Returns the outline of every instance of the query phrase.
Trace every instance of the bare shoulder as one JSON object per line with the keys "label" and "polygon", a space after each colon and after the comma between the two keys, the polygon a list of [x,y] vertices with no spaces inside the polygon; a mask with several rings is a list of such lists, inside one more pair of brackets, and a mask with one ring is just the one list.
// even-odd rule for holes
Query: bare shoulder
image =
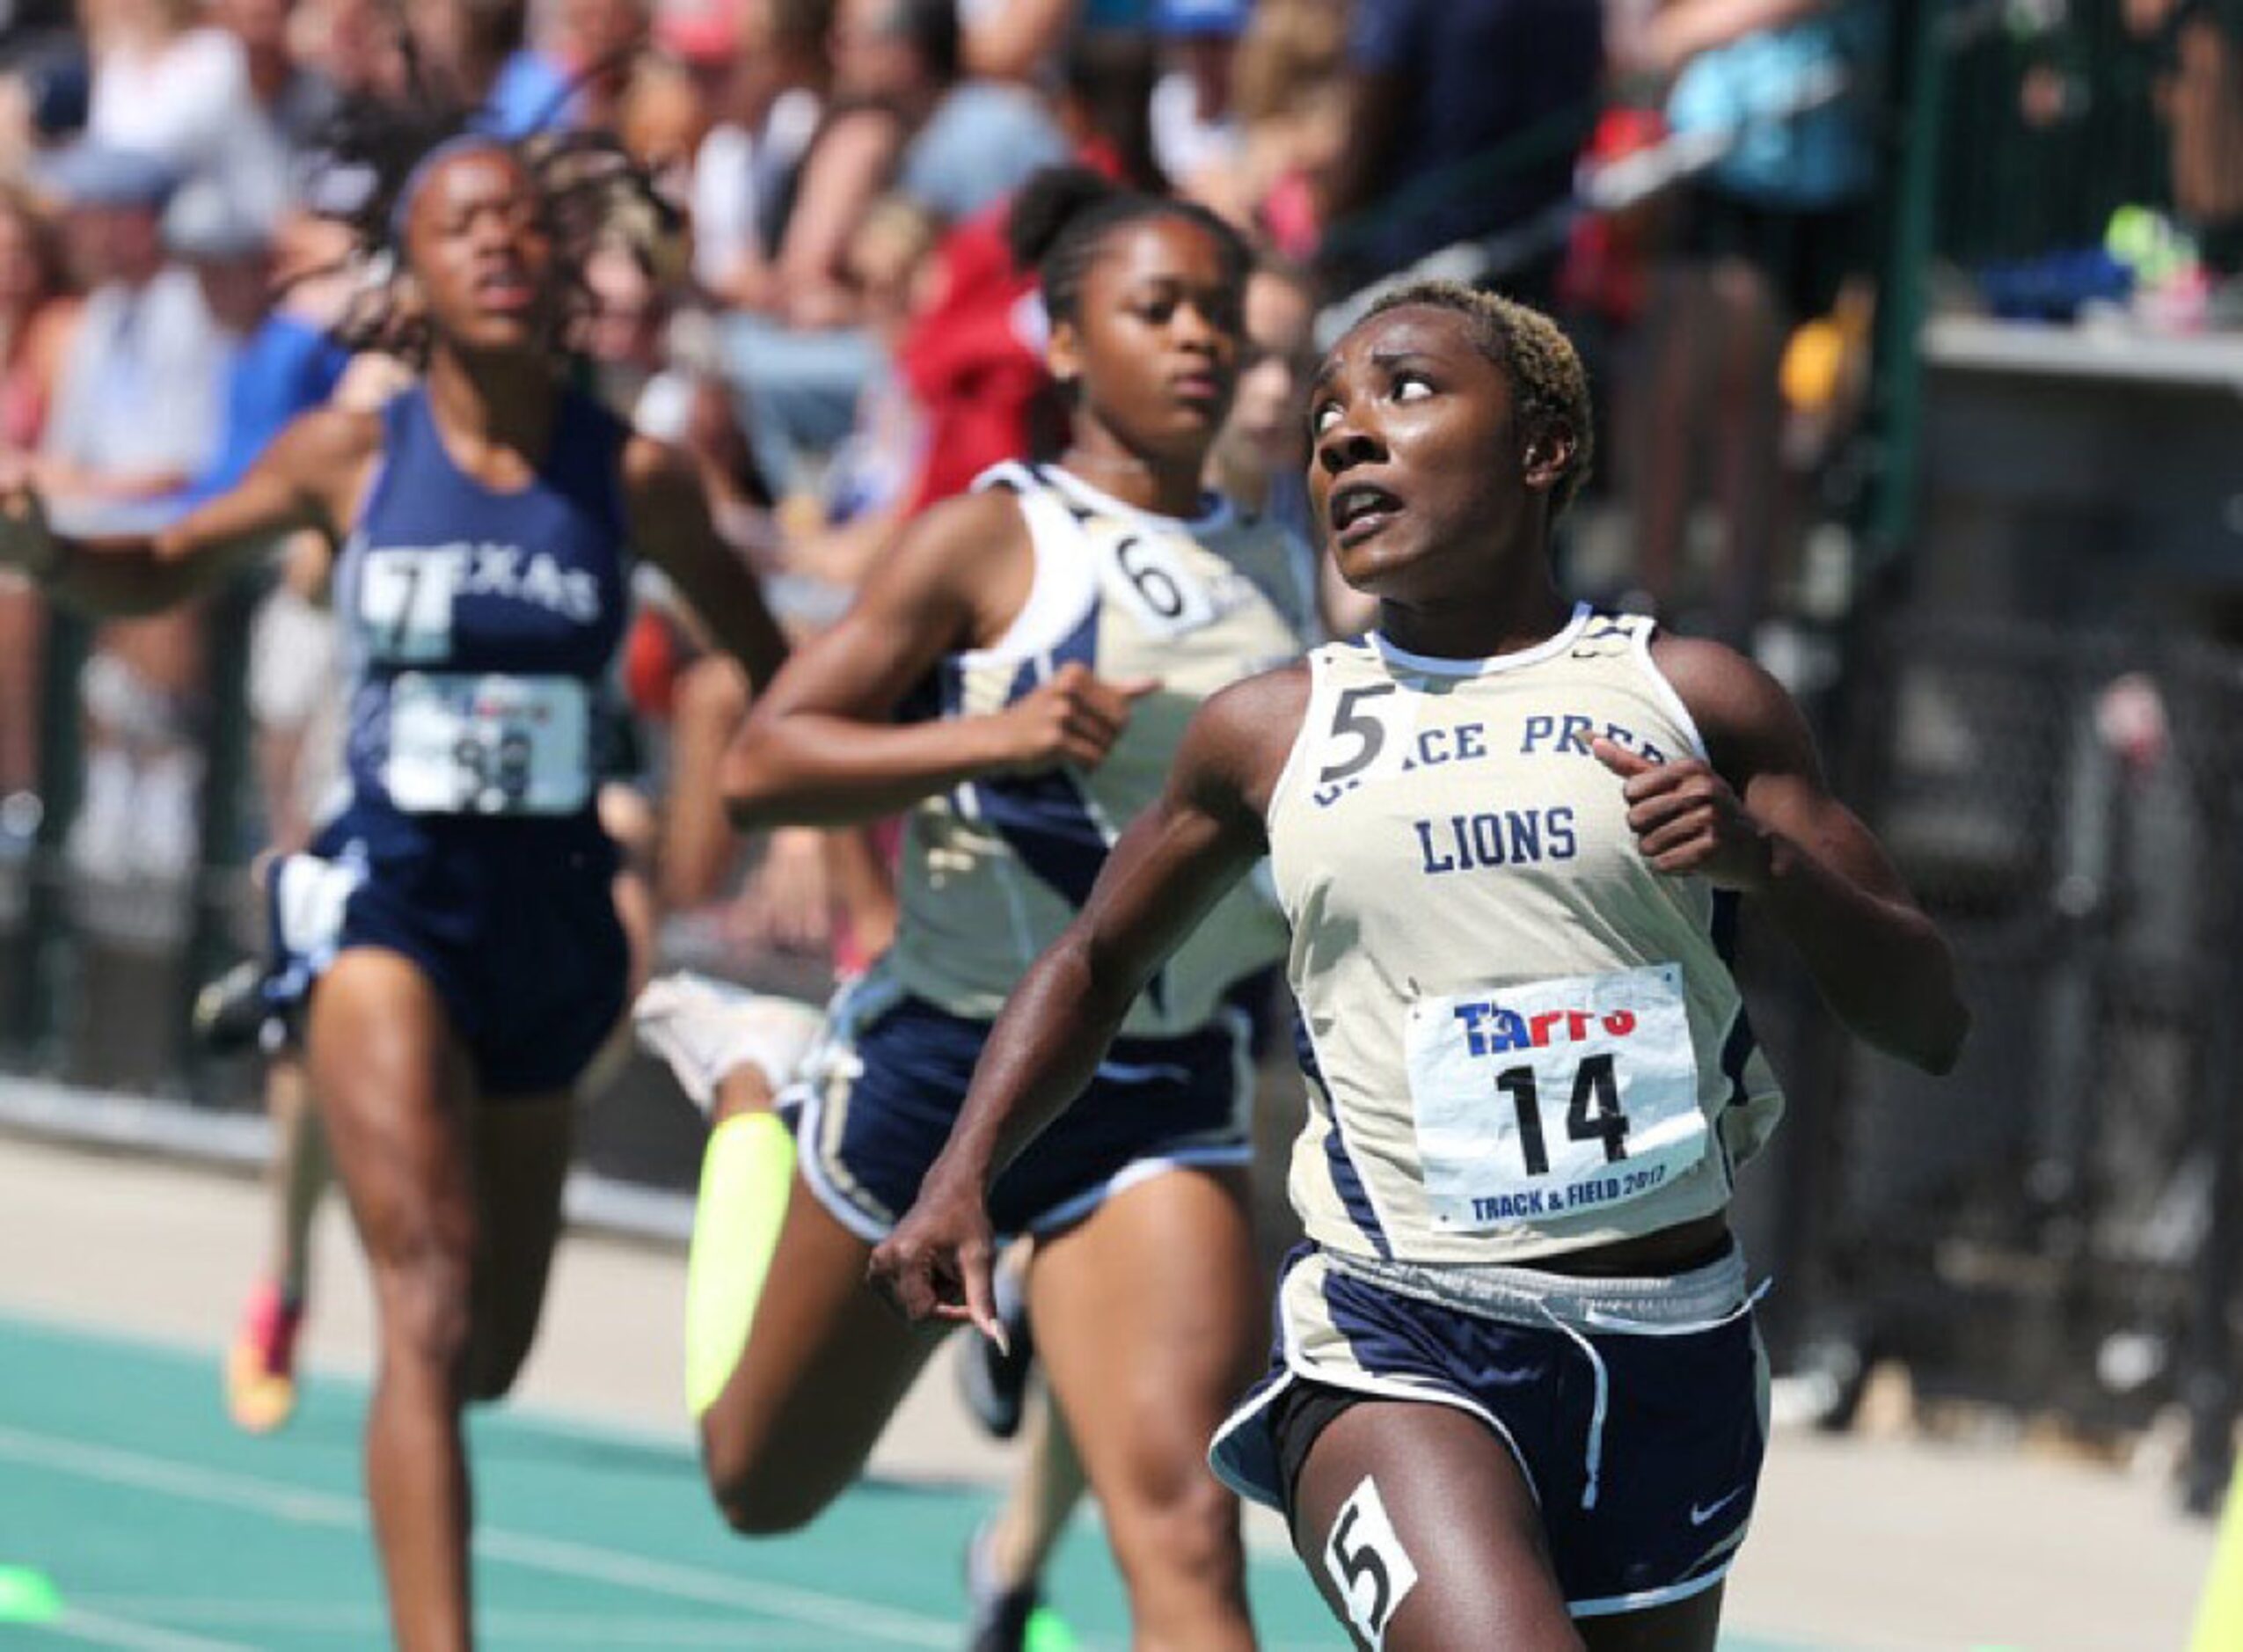
{"label": "bare shoulder", "polygon": [[946,498],[924,512],[907,537],[968,554],[1006,543],[1026,543],[1027,521],[1016,495],[1004,487],[990,487]]}
{"label": "bare shoulder", "polygon": [[292,455],[308,462],[362,463],[378,455],[384,439],[380,409],[328,404],[311,410],[296,417],[286,428],[275,446],[286,444]]}
{"label": "bare shoulder", "polygon": [[1714,640],[1677,635],[1662,629],[1655,632],[1650,646],[1653,661],[1679,697],[1705,738],[1716,767],[1728,771],[1734,757],[1754,768],[1764,767],[1778,756],[1812,758],[1812,746],[1804,718],[1785,687],[1766,669],[1735,649]]}
{"label": "bare shoulder", "polygon": [[300,498],[317,501],[331,532],[348,529],[383,446],[383,421],[378,410],[330,405],[310,410],[291,421],[268,448],[258,468],[270,470],[292,487]]}
{"label": "bare shoulder", "polygon": [[1241,680],[1212,695],[1195,714],[1180,761],[1190,765],[1220,789],[1232,793],[1258,817],[1266,817],[1271,799],[1302,727],[1312,690],[1311,674],[1304,658]]}
{"label": "bare shoulder", "polygon": [[874,574],[891,574],[911,584],[930,583],[949,588],[972,590],[1019,561],[1023,564],[1031,546],[1027,521],[1015,497],[1005,489],[992,488],[946,499],[924,511],[904,530]]}

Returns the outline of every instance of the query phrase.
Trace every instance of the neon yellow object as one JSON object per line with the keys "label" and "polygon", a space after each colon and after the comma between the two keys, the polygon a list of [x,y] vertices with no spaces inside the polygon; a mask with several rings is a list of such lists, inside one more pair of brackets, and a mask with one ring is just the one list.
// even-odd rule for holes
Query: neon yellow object
{"label": "neon yellow object", "polygon": [[53,1622],[62,1615],[62,1604],[58,1590],[45,1574],[27,1567],[0,1567],[0,1625],[41,1625]]}
{"label": "neon yellow object", "polygon": [[2190,1652],[2232,1652],[2243,1646],[2243,1462],[2239,1462],[2230,1486],[2211,1565],[2189,1645]]}
{"label": "neon yellow object", "polygon": [[1058,1614],[1047,1607],[1038,1606],[1032,1613],[1026,1626],[1022,1644],[1025,1652],[1077,1652],[1079,1644],[1070,1628]]}
{"label": "neon yellow object", "polygon": [[785,1212],[794,1166],[795,1144],[785,1124],[771,1114],[753,1111],[727,1119],[713,1130],[705,1153],[689,1260],[684,1354],[686,1398],[691,1414],[698,1418],[714,1402],[742,1355]]}

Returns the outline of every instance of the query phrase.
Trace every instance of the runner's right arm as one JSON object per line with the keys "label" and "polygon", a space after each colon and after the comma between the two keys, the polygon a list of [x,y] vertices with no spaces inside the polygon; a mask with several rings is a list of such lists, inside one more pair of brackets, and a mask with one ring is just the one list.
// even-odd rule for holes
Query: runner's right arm
{"label": "runner's right arm", "polygon": [[1162,796],[1123,831],[1078,917],[1030,968],[996,1021],[948,1144],[924,1179],[917,1202],[872,1257],[872,1275],[910,1316],[969,1320],[1000,1341],[989,1278],[992,1250],[985,1192],[1006,1165],[1086,1086],[1134,1000],[1162,961],[1267,850],[1265,822],[1269,799],[1305,713],[1311,686],[1306,665],[1295,664],[1246,680],[1208,699],[1187,728]]}
{"label": "runner's right arm", "polygon": [[932,674],[944,656],[999,638],[1027,600],[1034,571],[1027,526],[1011,496],[994,491],[947,501],[919,519],[877,567],[843,619],[793,654],[768,692],[759,697],[726,760],[724,786],[734,822],[742,830],[787,823],[836,825],[881,819],[932,793],[987,774],[1102,761],[1127,720],[1129,701],[1151,685],[1104,683],[1078,664],[1064,666],[1035,691],[991,713],[893,723],[893,713]]}
{"label": "runner's right arm", "polygon": [[340,541],[349,508],[379,449],[379,415],[327,407],[308,413],[289,425],[233,487],[151,535],[77,537],[56,533],[48,526],[44,500],[24,473],[0,477],[0,565],[23,568],[58,601],[99,615],[130,615],[158,612],[218,583],[254,559],[281,534],[304,527],[318,530],[332,552]]}

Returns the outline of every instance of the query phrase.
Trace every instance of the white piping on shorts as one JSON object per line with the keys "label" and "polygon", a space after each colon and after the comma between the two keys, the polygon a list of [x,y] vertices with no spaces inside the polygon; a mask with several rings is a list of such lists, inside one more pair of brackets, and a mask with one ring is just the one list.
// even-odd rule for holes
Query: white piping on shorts
{"label": "white piping on shorts", "polygon": [[1731,1568],[1733,1552],[1707,1571],[1679,1583],[1617,1596],[1567,1604],[1568,1616],[1574,1618],[1595,1618],[1647,1611],[1691,1598],[1723,1582]]}
{"label": "white piping on shorts", "polygon": [[1603,1437],[1609,1412],[1610,1380],[1607,1366],[1588,1334],[1592,1331],[1641,1335],[1688,1335],[1710,1332],[1751,1311],[1770,1287],[1772,1280],[1748,1290],[1743,1252],[1733,1245],[1723,1257],[1675,1276],[1605,1277],[1563,1275],[1523,1267],[1433,1267],[1331,1254],[1333,1267],[1377,1286],[1447,1309],[1515,1324],[1553,1327],[1581,1349],[1591,1366],[1594,1386],[1592,1412],[1584,1447],[1583,1509],[1595,1509],[1600,1490]]}
{"label": "white piping on shorts", "polygon": [[1130,1159],[1109,1178],[1048,1211],[1038,1214],[1026,1224],[1026,1232],[1040,1238],[1084,1217],[1109,1199],[1128,1189],[1171,1171],[1189,1168],[1212,1168],[1248,1166],[1253,1160],[1251,1143],[1231,1143],[1183,1149]]}
{"label": "white piping on shorts", "polygon": [[797,1164],[805,1183],[816,1199],[846,1230],[875,1246],[887,1238],[895,1223],[875,1218],[851,1198],[827,1175],[823,1155],[818,1145],[827,1100],[822,1087],[813,1087],[805,1101],[797,1136]]}
{"label": "white piping on shorts", "polygon": [[[1284,1295],[1290,1268],[1276,1282],[1277,1324],[1286,1374],[1260,1401],[1266,1406],[1291,1381],[1304,1380],[1379,1399],[1441,1405],[1471,1416],[1483,1424],[1509,1453],[1538,1511],[1543,1504],[1541,1490],[1527,1456],[1507,1424],[1488,1409],[1457,1390],[1409,1378],[1382,1377],[1360,1368],[1316,1363],[1303,1351]],[[1319,1250],[1295,1265],[1309,1265],[1320,1257],[1331,1261],[1334,1253]],[[1247,1488],[1233,1486],[1244,1495]]]}
{"label": "white piping on shorts", "polygon": [[[1252,1163],[1252,1144],[1240,1143],[1185,1149],[1131,1159],[1109,1177],[1049,1210],[1039,1214],[1024,1225],[1026,1233],[1041,1237],[1083,1218],[1113,1196],[1165,1173],[1176,1169],[1242,1166]],[[804,1105],[799,1138],[798,1162],[809,1191],[844,1228],[875,1246],[889,1236],[901,1216],[880,1218],[851,1198],[833,1180],[815,1144],[826,1106],[823,1093],[813,1092]]]}

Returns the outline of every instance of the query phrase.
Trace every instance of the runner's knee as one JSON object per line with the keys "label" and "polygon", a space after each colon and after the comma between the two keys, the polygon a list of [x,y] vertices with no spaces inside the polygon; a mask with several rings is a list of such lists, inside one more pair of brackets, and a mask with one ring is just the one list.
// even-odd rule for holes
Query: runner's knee
{"label": "runner's knee", "polygon": [[465,1389],[470,1375],[472,1327],[470,1270],[465,1259],[432,1247],[405,1261],[379,1265],[377,1271],[382,1314],[381,1335],[384,1363]]}
{"label": "runner's knee", "polygon": [[1128,1495],[1132,1509],[1113,1515],[1118,1546],[1132,1593],[1187,1591],[1194,1597],[1230,1592],[1242,1583],[1243,1562],[1238,1501],[1195,1458],[1192,1472],[1161,1475],[1151,1485],[1142,1482]]}
{"label": "runner's knee", "polygon": [[803,1529],[829,1503],[838,1487],[826,1486],[814,1472],[790,1473],[786,1465],[769,1462],[755,1440],[742,1431],[726,1429],[712,1414],[702,1419],[703,1465],[711,1495],[727,1525],[738,1535],[754,1538],[783,1536]]}

